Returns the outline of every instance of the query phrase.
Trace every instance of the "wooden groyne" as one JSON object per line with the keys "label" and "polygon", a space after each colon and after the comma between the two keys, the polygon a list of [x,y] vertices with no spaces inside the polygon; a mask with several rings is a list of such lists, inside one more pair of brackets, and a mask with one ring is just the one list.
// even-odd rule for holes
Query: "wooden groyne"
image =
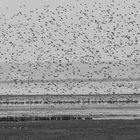
{"label": "wooden groyne", "polygon": [[64,120],[92,120],[92,117],[88,116],[78,116],[64,115],[60,116],[62,115],[58,116],[45,116],[47,117],[43,116],[14,116],[0,117],[0,122],[14,122],[29,121],[44,121],[42,120],[46,121],[44,120],[48,121],[55,120],[61,120],[59,121]]}
{"label": "wooden groyne", "polygon": [[14,95],[6,96],[7,95],[1,96],[0,97],[0,106],[22,106],[45,105],[51,105],[74,104],[94,104],[139,104],[140,102],[140,94],[134,95],[136,94],[131,94],[109,95],[103,95],[100,94],[96,95],[16,95],[18,96]]}

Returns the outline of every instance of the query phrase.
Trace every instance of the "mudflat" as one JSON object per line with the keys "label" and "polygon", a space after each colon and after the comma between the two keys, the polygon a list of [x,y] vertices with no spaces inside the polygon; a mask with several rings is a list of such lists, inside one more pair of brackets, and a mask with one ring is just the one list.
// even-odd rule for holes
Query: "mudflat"
{"label": "mudflat", "polygon": [[1,122],[0,125],[0,140],[139,140],[140,138],[140,120],[64,120],[60,121],[52,120],[50,121],[37,121],[17,122]]}

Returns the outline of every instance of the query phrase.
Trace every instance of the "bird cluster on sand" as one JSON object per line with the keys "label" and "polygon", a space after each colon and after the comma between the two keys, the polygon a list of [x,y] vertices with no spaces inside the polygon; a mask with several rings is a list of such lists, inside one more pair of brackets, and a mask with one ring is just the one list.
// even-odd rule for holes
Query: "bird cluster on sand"
{"label": "bird cluster on sand", "polygon": [[[113,0],[106,3],[98,1],[89,4],[88,1],[76,0],[74,4],[68,4],[52,6],[47,4],[39,8],[33,8],[29,10],[28,5],[23,5],[19,6],[18,10],[11,14],[0,14],[0,58],[1,62],[0,67],[0,79],[1,83],[0,90],[0,94],[89,94],[102,93],[106,94],[119,93],[138,93],[140,85],[137,81],[139,81],[140,61],[140,19],[139,21],[140,15],[140,1],[122,0],[124,1],[117,2]],[[8,12],[8,7],[5,8]]]}

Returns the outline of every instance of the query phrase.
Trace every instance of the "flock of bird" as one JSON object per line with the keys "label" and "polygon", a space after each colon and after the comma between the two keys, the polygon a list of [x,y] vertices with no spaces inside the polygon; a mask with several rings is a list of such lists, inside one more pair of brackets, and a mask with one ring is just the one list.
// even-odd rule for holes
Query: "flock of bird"
{"label": "flock of bird", "polygon": [[[140,5],[140,1],[136,0],[132,1],[130,0],[116,1],[107,0],[106,3],[95,0],[89,3],[89,1],[75,0],[75,3],[52,6],[48,4],[42,6],[42,8],[33,8],[29,10],[28,5],[23,4],[19,6],[19,9],[12,14],[0,14],[0,83],[0,94],[96,94],[94,93],[101,94],[139,93],[140,87],[139,79],[140,75],[140,10],[139,12]],[[9,6],[4,9],[8,12]]]}

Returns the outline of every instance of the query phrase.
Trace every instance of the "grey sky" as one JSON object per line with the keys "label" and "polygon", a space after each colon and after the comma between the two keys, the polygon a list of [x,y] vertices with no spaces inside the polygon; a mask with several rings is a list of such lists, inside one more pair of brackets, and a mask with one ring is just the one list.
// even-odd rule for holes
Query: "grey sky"
{"label": "grey sky", "polygon": [[[113,78],[128,77],[139,77],[139,65],[135,65],[135,63],[139,63],[140,53],[140,2],[137,0],[122,0],[118,1],[104,0],[43,0],[10,0],[0,0],[0,28],[1,26],[0,35],[0,62],[3,63],[7,62],[12,64],[17,63],[21,65],[28,62],[32,63],[41,62],[45,71],[47,63],[53,63],[49,70],[60,78],[66,73],[68,77],[80,77],[77,75],[71,75],[72,71],[74,70],[80,69],[81,75],[92,75],[92,77],[99,78],[104,77],[105,73],[112,76]],[[10,77],[14,76],[23,78],[32,77],[32,74],[26,77],[22,71],[17,72],[18,66],[13,71]],[[65,67],[66,66],[58,67],[58,63],[63,63],[64,66],[67,63],[72,63],[74,67],[67,71]],[[1,63],[2,70],[6,75],[11,72],[5,72],[10,70],[11,65],[6,68]],[[106,64],[100,64],[101,62],[109,62],[116,63],[115,66],[108,63]],[[25,64],[26,69],[30,71],[34,69],[34,67],[30,68]],[[117,64],[122,60],[122,64]],[[58,75],[54,70],[57,69]],[[53,17],[55,21],[52,22]],[[117,77],[113,75],[116,73]],[[101,67],[107,67],[105,69]]]}
{"label": "grey sky", "polygon": [[[1,81],[6,81],[17,79],[23,80],[34,79],[32,80],[41,79],[66,79],[64,78],[79,79],[86,78],[90,79],[115,78],[121,79],[125,78],[128,79],[140,77],[140,8],[140,4],[139,0],[0,0],[0,78]],[[119,82],[102,83],[86,82],[67,82],[55,84],[43,83],[26,83],[22,84],[19,82],[18,84],[12,83],[7,85],[5,84],[1,85],[1,94],[42,94],[51,93],[49,94],[57,93],[78,94],[83,93],[87,94],[92,93],[131,93],[136,92],[137,94],[140,90],[139,81],[138,83],[134,81],[124,83],[119,81]]]}
{"label": "grey sky", "polygon": [[[0,11],[1,15],[6,15],[0,20],[4,23],[3,19],[6,19],[6,24],[15,24],[15,23],[19,24],[18,21],[19,20],[26,24],[28,22],[21,16],[20,16],[11,20],[10,17],[20,11],[28,16],[30,15],[29,11],[38,8],[38,12],[42,11],[44,5],[48,5],[49,4],[53,12],[56,7],[60,5],[65,7],[68,4],[76,6],[72,10],[71,12],[69,9],[67,14],[69,18],[73,17],[72,24],[79,23],[74,15],[81,10],[85,10],[88,8],[89,12],[89,16],[92,10],[96,10],[93,15],[95,16],[93,20],[98,20],[96,21],[103,22],[104,20],[108,20],[107,14],[106,12],[101,13],[101,10],[105,10],[110,9],[110,13],[108,15],[109,17],[114,11],[113,18],[113,22],[104,24],[99,24],[103,27],[101,31],[96,30],[97,32],[95,40],[90,44],[86,43],[86,47],[92,48],[96,48],[93,51],[99,50],[99,55],[101,55],[101,60],[107,61],[114,60],[114,56],[115,57],[120,60],[134,59],[126,56],[129,55],[135,50],[140,50],[140,45],[139,47],[140,42],[139,40],[140,36],[139,32],[140,16],[139,7],[140,9],[140,3],[136,0],[130,1],[132,0],[122,1],[123,0],[112,2],[115,5],[107,6],[111,4],[111,0],[92,0],[80,1],[71,0],[73,1],[63,0],[35,0],[34,2],[31,0],[13,0],[9,2],[9,0],[0,0]],[[32,61],[33,63],[36,59],[40,52],[36,51],[35,44],[31,44],[30,45],[21,43],[20,40],[16,41],[14,37],[9,37],[9,41],[15,42],[16,46],[15,48],[11,48],[10,44],[2,44],[0,49],[4,56],[1,56],[1,61],[4,62],[6,56],[8,60],[11,60],[11,53],[7,53],[7,48],[14,53],[13,57],[18,60],[23,62],[28,61]],[[83,51],[80,46],[82,45],[83,36],[81,35],[76,41],[78,47],[71,46],[76,53],[77,57],[74,61],[79,61],[79,57],[87,55],[94,56],[88,50],[87,48]],[[97,27],[96,23],[95,23],[86,28],[88,29],[83,31],[87,36],[91,40],[93,40],[93,35],[96,31],[91,30]],[[106,33],[108,29],[110,31],[119,23],[120,28],[115,32],[113,40],[109,40]],[[33,14],[31,21],[29,21],[29,27],[34,21],[37,25],[38,30],[40,33],[40,27],[38,26],[44,23],[39,23],[35,20],[38,15]],[[59,53],[60,54],[59,58],[63,61],[66,61],[60,57],[63,55],[63,52],[57,52],[52,48],[49,54],[55,55]],[[15,52],[22,51],[20,45],[24,45],[25,50],[26,54],[18,56]],[[48,50],[48,46],[43,45],[41,40],[39,39],[36,45],[41,45],[46,52]],[[127,43],[133,42],[137,39],[133,37],[137,37],[138,41],[137,44],[128,45]],[[135,21],[133,26],[131,23],[127,26],[127,22]],[[65,39],[67,41],[69,41],[69,36],[67,35]],[[130,41],[125,37],[126,35],[130,36]],[[93,8],[94,2],[97,2],[95,8]],[[32,55],[33,51],[36,52],[36,56]],[[67,47],[67,45],[62,45],[63,49]],[[109,56],[109,52],[113,54],[113,57]],[[128,33],[128,29],[133,30],[132,32]],[[113,45],[115,44],[121,47],[116,46],[116,49]],[[103,43],[100,44],[98,43],[103,40]],[[16,36],[17,32],[12,33]],[[26,55],[26,59],[24,61],[23,59]],[[99,9],[99,1],[101,7]],[[134,5],[136,8],[130,7]],[[117,14],[121,14],[120,16],[116,16]],[[44,55],[42,54],[42,57],[47,57]],[[120,9],[116,10],[117,6]],[[3,40],[2,35],[0,40]],[[64,55],[70,59],[69,56]],[[23,7],[25,3],[26,7]],[[131,18],[129,21],[129,15]],[[68,23],[70,19],[66,21]],[[6,28],[6,26],[0,28]],[[120,46],[120,41],[122,43]],[[135,17],[135,13],[137,16]],[[118,34],[118,38],[116,37]],[[78,4],[81,3],[82,5]],[[8,9],[5,8],[8,7]],[[123,16],[123,18],[120,17]],[[108,34],[111,35],[111,33]]]}

